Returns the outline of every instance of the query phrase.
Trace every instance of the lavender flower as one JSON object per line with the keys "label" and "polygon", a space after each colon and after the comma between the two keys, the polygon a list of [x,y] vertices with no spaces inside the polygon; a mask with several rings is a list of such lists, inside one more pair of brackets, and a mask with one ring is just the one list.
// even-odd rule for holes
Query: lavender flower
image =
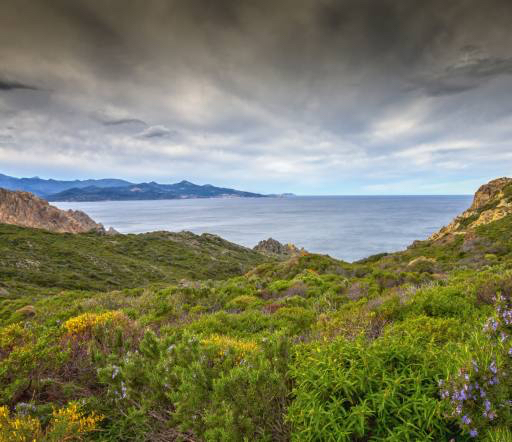
{"label": "lavender flower", "polygon": [[475,437],[479,434],[478,433],[476,429],[471,429],[469,435],[470,433],[470,437],[474,438]]}
{"label": "lavender flower", "polygon": [[465,414],[462,418],[463,423],[467,425],[469,425],[471,423],[471,419],[466,415]]}

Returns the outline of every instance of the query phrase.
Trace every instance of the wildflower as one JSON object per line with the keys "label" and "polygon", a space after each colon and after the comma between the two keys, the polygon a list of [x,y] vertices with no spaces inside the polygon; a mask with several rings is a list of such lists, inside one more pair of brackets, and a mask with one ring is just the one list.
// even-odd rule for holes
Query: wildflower
{"label": "wildflower", "polygon": [[497,369],[495,361],[493,361],[489,366],[489,370],[494,374],[498,373],[497,372]]}
{"label": "wildflower", "polygon": [[95,326],[111,322],[121,322],[126,320],[125,316],[122,312],[116,311],[109,311],[101,314],[87,313],[71,318],[64,322],[63,326],[69,335],[75,335],[90,331]]}
{"label": "wildflower", "polygon": [[479,434],[478,433],[476,429],[471,429],[469,435],[470,433],[470,437],[474,438],[475,437]]}
{"label": "wildflower", "polygon": [[471,423],[471,419],[467,416],[465,414],[462,418],[463,423],[467,425],[469,425]]}

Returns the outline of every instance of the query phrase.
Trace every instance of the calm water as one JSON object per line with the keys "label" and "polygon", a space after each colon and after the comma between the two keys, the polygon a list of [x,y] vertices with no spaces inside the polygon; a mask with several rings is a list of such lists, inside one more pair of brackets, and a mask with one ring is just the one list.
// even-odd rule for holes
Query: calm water
{"label": "calm water", "polygon": [[188,230],[197,233],[210,232],[239,244],[251,247],[263,239],[272,237],[284,243],[291,242],[312,252],[324,253],[350,262],[376,253],[396,251],[404,248],[416,239],[424,239],[444,225],[470,205],[472,196],[339,196],[323,197],[266,198],[256,199],[198,199],[184,200],[75,203],[53,203],[60,207],[83,210],[94,219],[108,227],[112,226],[122,233],[136,233],[159,230],[179,231]]}

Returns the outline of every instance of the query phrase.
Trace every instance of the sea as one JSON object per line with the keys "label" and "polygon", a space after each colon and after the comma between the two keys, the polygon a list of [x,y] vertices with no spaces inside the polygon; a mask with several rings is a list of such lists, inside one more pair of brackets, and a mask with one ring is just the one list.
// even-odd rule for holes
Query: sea
{"label": "sea", "polygon": [[247,247],[254,247],[259,241],[271,237],[283,243],[292,243],[311,252],[325,254],[351,262],[378,253],[402,250],[415,240],[425,239],[448,223],[471,204],[471,195],[450,195],[446,196],[308,196],[256,198],[226,198],[141,201],[68,202],[51,203],[63,209],[83,210],[95,220],[122,233],[138,233],[164,230],[177,232],[185,230],[199,234],[207,232],[218,235],[228,240]]}

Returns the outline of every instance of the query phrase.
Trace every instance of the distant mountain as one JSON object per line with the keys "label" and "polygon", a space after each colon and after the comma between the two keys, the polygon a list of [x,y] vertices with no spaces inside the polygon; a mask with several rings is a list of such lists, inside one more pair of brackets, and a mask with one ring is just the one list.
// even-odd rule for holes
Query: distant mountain
{"label": "distant mountain", "polygon": [[81,188],[93,186],[100,188],[132,185],[128,181],[117,179],[103,179],[95,180],[93,179],[83,180],[63,181],[50,179],[46,180],[38,177],[26,178],[17,178],[0,174],[0,188],[17,191],[26,191],[31,192],[41,197],[45,197],[72,188]]}
{"label": "distant mountain", "polygon": [[126,186],[112,187],[107,187],[91,186],[83,188],[74,188],[65,190],[47,197],[48,201],[97,201],[130,200],[153,200],[176,199],[208,198],[251,197],[265,197],[265,195],[226,188],[217,187],[210,185],[199,185],[186,181],[182,181],[174,184],[159,184],[155,182],[135,184],[131,184]]}
{"label": "distant mountain", "polygon": [[173,184],[160,184],[155,182],[135,184],[128,181],[117,179],[82,180],[62,181],[50,179],[46,180],[38,177],[28,178],[17,178],[0,174],[0,188],[17,191],[26,191],[31,192],[50,201],[96,201],[119,200],[150,200],[229,197],[265,197],[266,195],[213,186],[209,184],[203,185],[197,185],[186,180]]}

